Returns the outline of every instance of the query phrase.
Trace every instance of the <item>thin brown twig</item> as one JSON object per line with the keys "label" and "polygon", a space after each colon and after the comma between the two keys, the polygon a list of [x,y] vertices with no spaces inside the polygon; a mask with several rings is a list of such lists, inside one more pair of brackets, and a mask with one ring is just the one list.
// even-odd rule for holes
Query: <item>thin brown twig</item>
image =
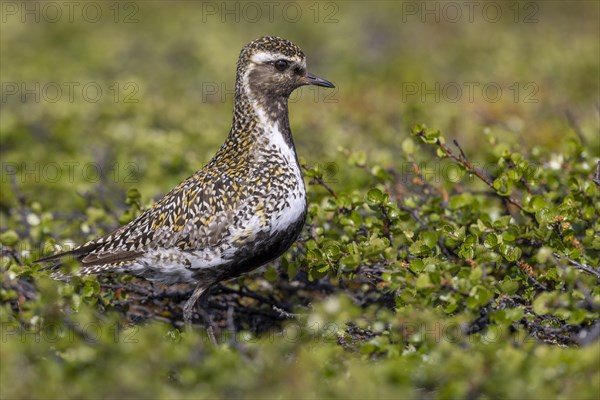
{"label": "thin brown twig", "polygon": [[547,291],[548,287],[543,284],[536,279],[533,275],[533,268],[527,263],[521,259],[516,263],[520,269],[527,277],[536,287],[545,291]]}
{"label": "thin brown twig", "polygon": [[468,160],[462,148],[456,139],[453,139],[453,142],[455,146],[459,149],[462,159],[468,162]]}
{"label": "thin brown twig", "polygon": [[[327,190],[334,198],[338,199],[338,196],[334,190],[328,185],[325,182],[320,176],[316,176],[308,183],[311,184],[315,184],[321,186]],[[302,167],[305,171],[309,171],[311,169],[306,166],[307,165],[302,165]]]}
{"label": "thin brown twig", "polygon": [[[519,181],[523,186],[529,194],[532,194],[533,192],[530,185],[524,177],[520,177]],[[517,168],[516,167],[515,163],[511,160],[509,158],[508,163],[509,167],[513,169]]]}
{"label": "thin brown twig", "polygon": [[566,260],[572,265],[583,271],[595,276],[596,278],[600,279],[600,273],[596,271],[592,268],[572,259],[566,256],[562,256],[555,252],[553,254],[555,258],[560,259],[564,259]]}
{"label": "thin brown twig", "polygon": [[[502,196],[497,193],[492,181],[473,166],[465,155],[465,154],[461,147],[455,139],[453,142],[460,152],[460,156],[457,155],[446,145],[442,143],[437,138],[435,144],[436,144],[451,158],[461,165],[470,173],[475,175],[489,187],[494,190],[497,196],[515,206],[524,212],[531,213],[524,209],[523,205],[517,200],[509,196]],[[424,132],[417,132],[417,136],[424,137]]]}
{"label": "thin brown twig", "polygon": [[383,223],[382,232],[385,238],[386,237],[389,241],[392,246],[393,244],[393,238],[390,230],[392,224],[389,216],[387,211],[383,205],[379,206],[383,217]]}
{"label": "thin brown twig", "polygon": [[[467,170],[475,175],[487,185],[496,192],[492,181],[475,168],[466,157],[464,152],[458,142],[454,138],[453,142],[459,150],[461,154],[461,157],[456,156],[450,149],[449,147],[442,143],[438,139],[436,142],[450,157],[464,166]],[[522,204],[517,200],[509,196],[503,196],[497,195],[505,201],[507,201],[522,210],[525,211]]]}
{"label": "thin brown twig", "polygon": [[534,285],[535,286],[545,291],[548,291],[548,287],[543,284],[536,279],[530,274],[526,271],[523,270],[523,271],[527,277]]}

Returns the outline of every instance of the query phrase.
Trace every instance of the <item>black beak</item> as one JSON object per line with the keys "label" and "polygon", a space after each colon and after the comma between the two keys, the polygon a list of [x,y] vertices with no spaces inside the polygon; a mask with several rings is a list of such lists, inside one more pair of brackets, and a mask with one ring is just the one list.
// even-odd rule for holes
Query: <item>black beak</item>
{"label": "black beak", "polygon": [[312,85],[325,87],[330,88],[335,88],[335,86],[330,82],[315,75],[311,73],[307,73],[304,77],[303,80],[304,84],[308,85]]}

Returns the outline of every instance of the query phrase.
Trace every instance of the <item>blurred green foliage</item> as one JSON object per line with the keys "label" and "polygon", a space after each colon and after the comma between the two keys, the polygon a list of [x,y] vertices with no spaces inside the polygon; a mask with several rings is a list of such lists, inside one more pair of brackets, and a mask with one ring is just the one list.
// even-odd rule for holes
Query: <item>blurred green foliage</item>
{"label": "blurred green foliage", "polygon": [[[600,153],[598,3],[491,2],[503,10],[497,22],[484,18],[480,4],[470,20],[466,5],[456,23],[445,2],[431,2],[428,15],[422,2],[277,2],[271,13],[259,2],[259,14],[241,3],[205,2],[77,2],[72,19],[64,3],[60,19],[44,3],[29,2],[30,15],[25,15],[23,2],[1,2],[0,71],[2,84],[0,214],[0,398],[197,397],[392,398],[428,397],[597,398],[600,394],[600,343],[593,339],[600,313],[600,200],[596,172]],[[264,34],[277,34],[298,43],[307,54],[309,70],[336,83],[336,93],[304,88],[290,101],[291,124],[309,190],[309,217],[303,237],[280,260],[252,275],[221,285],[208,303],[219,345],[213,346],[199,323],[191,332],[180,329],[180,307],[189,287],[155,288],[132,277],[81,277],[67,284],[51,280],[32,260],[66,245],[84,242],[133,219],[163,193],[208,162],[229,131],[237,54],[245,43]],[[81,14],[88,3],[103,13],[96,23]]]}

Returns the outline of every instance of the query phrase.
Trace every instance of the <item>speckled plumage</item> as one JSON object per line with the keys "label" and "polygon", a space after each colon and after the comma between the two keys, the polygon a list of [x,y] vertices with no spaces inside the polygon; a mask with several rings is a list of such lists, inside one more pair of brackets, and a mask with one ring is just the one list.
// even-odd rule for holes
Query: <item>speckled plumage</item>
{"label": "speckled plumage", "polygon": [[[69,252],[50,256],[40,261],[57,261],[66,256],[74,256],[81,264],[80,274],[108,272],[129,273],[165,283],[187,282],[198,284],[198,295],[214,283],[243,274],[279,256],[294,242],[303,226],[306,214],[306,193],[290,130],[287,102],[292,91],[300,86],[309,84],[332,87],[331,83],[307,73],[304,53],[293,43],[279,37],[263,37],[250,43],[242,49],[237,66],[236,89],[232,128],[226,140],[209,164],[173,189],[151,208],[130,223],[104,236],[89,242]],[[56,279],[65,276],[55,272]],[[50,268],[58,268],[59,262]]]}

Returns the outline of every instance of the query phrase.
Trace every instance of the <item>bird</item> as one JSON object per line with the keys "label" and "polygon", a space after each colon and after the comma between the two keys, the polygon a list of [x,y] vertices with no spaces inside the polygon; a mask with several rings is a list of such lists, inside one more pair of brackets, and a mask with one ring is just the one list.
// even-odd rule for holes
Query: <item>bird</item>
{"label": "bird", "polygon": [[200,297],[216,284],[245,274],[281,256],[297,239],[304,225],[307,213],[306,190],[291,131],[288,113],[288,99],[295,89],[307,85],[335,88],[334,84],[307,71],[305,53],[291,41],[275,36],[263,36],[242,47],[237,64],[232,126],[226,139],[209,163],[174,188],[131,222],[113,231],[68,251],[42,258],[37,262],[44,263],[54,279],[69,279],[70,275],[60,269],[66,256],[76,260],[81,265],[77,275],[112,273],[129,274],[165,284],[188,283],[196,285],[194,291],[183,307],[183,318],[186,325],[191,324],[194,308]]}

